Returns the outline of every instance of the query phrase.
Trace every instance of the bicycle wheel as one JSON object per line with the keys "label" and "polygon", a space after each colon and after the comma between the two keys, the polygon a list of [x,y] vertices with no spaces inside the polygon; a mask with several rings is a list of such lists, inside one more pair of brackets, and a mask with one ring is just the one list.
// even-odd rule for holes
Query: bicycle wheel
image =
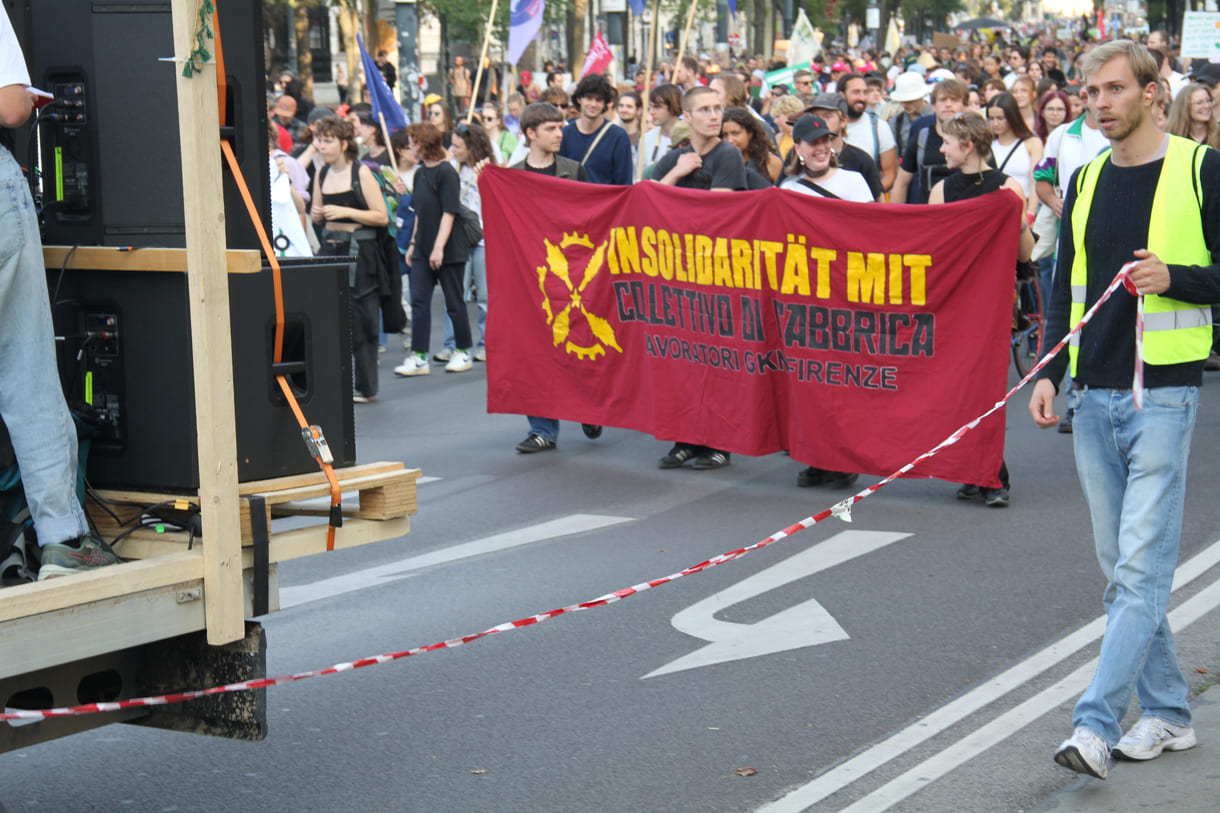
{"label": "bicycle wheel", "polygon": [[1028,280],[1017,280],[1016,305],[1017,311],[1015,327],[1013,331],[1011,346],[1014,365],[1020,377],[1024,378],[1037,362],[1041,337],[1042,315],[1042,298],[1038,279],[1035,277]]}

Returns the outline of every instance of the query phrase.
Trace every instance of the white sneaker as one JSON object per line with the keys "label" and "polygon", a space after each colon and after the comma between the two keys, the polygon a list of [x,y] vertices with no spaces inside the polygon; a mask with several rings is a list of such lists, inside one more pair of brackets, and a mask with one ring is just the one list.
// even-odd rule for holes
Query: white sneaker
{"label": "white sneaker", "polygon": [[445,368],[446,372],[461,372],[471,370],[473,365],[471,356],[469,352],[461,350],[455,350]]}
{"label": "white sneaker", "polygon": [[1140,718],[1127,732],[1113,750],[1115,756],[1130,760],[1144,761],[1156,758],[1165,750],[1175,751],[1186,750],[1195,746],[1197,741],[1194,729],[1189,726],[1174,725],[1155,717],[1146,716]]}
{"label": "white sneaker", "polygon": [[473,357],[475,362],[486,362],[487,357],[485,348],[478,348],[475,352]]}
{"label": "white sneaker", "polygon": [[1106,779],[1110,748],[1101,737],[1089,729],[1077,727],[1072,736],[1061,745],[1054,757],[1056,763],[1074,771],[1101,779]]}
{"label": "white sneaker", "polygon": [[426,358],[422,358],[412,353],[405,359],[403,363],[394,369],[394,373],[399,376],[405,377],[427,375],[430,373],[430,365]]}
{"label": "white sneaker", "polygon": [[449,362],[451,359],[454,351],[446,348],[438,351],[432,356],[433,360],[440,362]]}

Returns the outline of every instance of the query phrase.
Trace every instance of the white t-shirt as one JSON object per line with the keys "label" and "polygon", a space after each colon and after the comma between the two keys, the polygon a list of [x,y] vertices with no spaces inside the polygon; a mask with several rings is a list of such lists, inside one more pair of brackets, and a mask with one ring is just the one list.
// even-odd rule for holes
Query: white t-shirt
{"label": "white t-shirt", "polygon": [[[860,118],[854,121],[848,119],[846,130],[842,137],[845,142],[866,152],[880,166],[879,158],[882,153],[897,148],[892,129],[887,123],[879,120],[876,115],[865,112]],[[876,126],[876,144],[874,140],[873,127]]]}
{"label": "white t-shirt", "polygon": [[671,145],[671,138],[663,133],[659,127],[655,127],[645,132],[643,139],[644,163],[645,168],[653,164],[667,153]]}
{"label": "white t-shirt", "polygon": [[[844,200],[859,202],[874,202],[875,199],[863,175],[854,171],[838,168],[831,176],[813,182]],[[802,194],[821,197],[819,193],[801,182],[804,174],[790,177],[781,183],[780,188],[794,191]]]}
{"label": "white t-shirt", "polygon": [[[1110,146],[1110,142],[1099,130],[1088,126],[1086,122],[1078,120],[1062,124],[1049,134],[1044,152],[1044,161],[1052,159],[1056,162],[1057,174],[1056,190],[1062,198],[1066,199],[1066,189],[1073,173],[1081,166],[1090,161]],[[1077,123],[1079,135],[1069,133]]]}
{"label": "white t-shirt", "polygon": [[30,78],[21,48],[7,13],[0,13],[0,87],[15,85],[26,87],[30,85]]}

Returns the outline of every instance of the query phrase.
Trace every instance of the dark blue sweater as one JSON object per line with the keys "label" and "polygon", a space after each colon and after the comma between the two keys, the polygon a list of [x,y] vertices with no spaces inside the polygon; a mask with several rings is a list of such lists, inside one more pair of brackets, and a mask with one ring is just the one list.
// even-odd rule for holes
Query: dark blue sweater
{"label": "dark blue sweater", "polygon": [[[600,184],[630,185],[632,181],[631,152],[630,138],[623,128],[610,122],[602,125],[609,129],[583,164],[590,182]],[[565,125],[559,155],[581,163],[589,147],[597,137],[598,130],[589,136],[581,133],[577,127],[576,122],[572,121]]]}

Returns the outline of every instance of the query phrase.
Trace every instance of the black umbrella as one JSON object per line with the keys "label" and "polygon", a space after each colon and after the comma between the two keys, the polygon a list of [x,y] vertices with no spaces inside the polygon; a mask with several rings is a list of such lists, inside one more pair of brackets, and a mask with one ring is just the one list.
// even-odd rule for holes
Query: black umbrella
{"label": "black umbrella", "polygon": [[952,30],[964,30],[971,31],[983,29],[1000,28],[1006,28],[1011,27],[1012,23],[991,18],[980,17],[968,20],[952,26]]}

